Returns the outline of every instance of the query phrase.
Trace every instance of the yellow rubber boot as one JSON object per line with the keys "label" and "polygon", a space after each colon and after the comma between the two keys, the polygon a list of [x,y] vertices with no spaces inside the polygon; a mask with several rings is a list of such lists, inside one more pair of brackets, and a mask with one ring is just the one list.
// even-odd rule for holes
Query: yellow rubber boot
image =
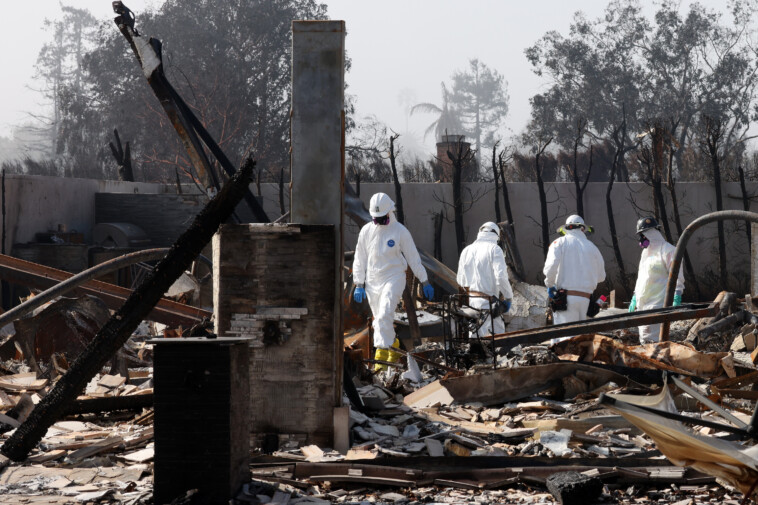
{"label": "yellow rubber boot", "polygon": [[[389,361],[388,356],[390,351],[388,349],[376,348],[374,359],[381,361]],[[380,371],[387,370],[389,366],[380,363],[376,363],[374,367],[374,371],[378,372]]]}
{"label": "yellow rubber boot", "polygon": [[393,350],[395,348],[400,348],[400,341],[396,338],[393,343],[392,348],[387,350],[388,354],[387,361],[394,363],[398,362],[402,356],[402,354]]}

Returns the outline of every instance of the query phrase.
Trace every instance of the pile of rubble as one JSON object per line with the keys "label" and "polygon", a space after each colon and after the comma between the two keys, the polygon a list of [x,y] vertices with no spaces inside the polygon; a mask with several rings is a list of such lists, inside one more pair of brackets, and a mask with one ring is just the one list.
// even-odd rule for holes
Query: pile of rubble
{"label": "pile of rubble", "polygon": [[[725,471],[697,460],[678,459],[691,441],[721,450],[725,458],[732,458],[748,486],[758,478],[758,465],[752,466],[751,438],[740,435],[740,428],[749,425],[758,394],[754,390],[758,381],[757,321],[753,321],[745,303],[734,298],[715,315],[699,320],[673,322],[669,342],[639,346],[635,328],[575,336],[556,344],[516,345],[498,353],[494,362],[486,356],[466,370],[456,370],[446,363],[444,345],[431,339],[411,351],[407,362],[376,374],[361,353],[352,353],[355,391],[349,411],[350,447],[342,453],[329,448],[289,441],[272,454],[257,454],[251,465],[252,480],[237,494],[236,503],[593,503],[737,503],[752,492]],[[151,350],[143,341],[157,330],[136,333],[125,348],[136,358],[125,377],[107,369],[91,381],[69,416],[53,425],[25,461],[17,464],[0,457],[0,503],[152,503],[153,411],[133,403],[152,399]],[[22,362],[10,360],[0,364],[0,442],[5,442],[65,370],[62,361],[41,362],[37,373]],[[671,448],[657,431],[658,417],[647,417],[624,406],[643,397],[651,406],[694,418],[690,424],[661,424],[661,430],[674,430],[681,447]],[[365,336],[346,338],[347,345],[368,341]],[[408,362],[421,373],[403,373]],[[120,402],[101,409],[93,402]],[[182,502],[192,502],[191,489]]]}

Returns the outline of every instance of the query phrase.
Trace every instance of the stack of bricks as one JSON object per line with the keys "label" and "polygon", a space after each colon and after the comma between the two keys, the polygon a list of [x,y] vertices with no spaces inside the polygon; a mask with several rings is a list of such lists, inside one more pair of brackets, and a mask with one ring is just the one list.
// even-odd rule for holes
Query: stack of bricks
{"label": "stack of bricks", "polygon": [[333,408],[341,403],[339,368],[341,336],[334,333],[335,307],[338,301],[335,291],[335,250],[334,227],[330,225],[264,224],[223,225],[213,240],[214,288],[214,313],[217,336],[247,337],[250,349],[250,424],[252,445],[259,447],[262,439],[304,437],[308,443],[330,444],[333,434]]}

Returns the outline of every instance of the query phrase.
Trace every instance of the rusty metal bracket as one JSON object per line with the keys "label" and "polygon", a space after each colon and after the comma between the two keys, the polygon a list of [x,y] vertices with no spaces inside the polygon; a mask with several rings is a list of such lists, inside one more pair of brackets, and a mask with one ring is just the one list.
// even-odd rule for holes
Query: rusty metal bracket
{"label": "rusty metal bracket", "polygon": [[711,317],[718,312],[718,306],[714,304],[685,304],[680,306],[654,309],[626,314],[596,318],[580,322],[509,332],[493,336],[496,347],[509,349],[520,344],[534,344],[543,342],[548,339],[622,329],[636,326],[690,319],[697,319],[705,317]]}
{"label": "rusty metal bracket", "polygon": [[[219,179],[204,150],[203,144],[207,147],[227,174],[231,176],[237,171],[209,133],[169,82],[163,71],[161,45],[160,40],[153,38],[146,39],[140,35],[135,26],[135,17],[132,11],[120,1],[113,1],[112,6],[117,16],[114,21],[130,45],[150,86],[177,132],[199,177],[207,189],[213,187],[218,191],[220,187]],[[247,189],[244,198],[258,222],[271,222],[258,200]]]}

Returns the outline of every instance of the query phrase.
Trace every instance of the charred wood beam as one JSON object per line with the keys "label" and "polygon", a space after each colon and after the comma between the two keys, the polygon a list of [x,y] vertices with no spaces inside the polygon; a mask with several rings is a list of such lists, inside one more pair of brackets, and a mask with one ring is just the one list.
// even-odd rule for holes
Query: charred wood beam
{"label": "charred wood beam", "polygon": [[106,412],[110,412],[120,410],[139,410],[152,407],[154,402],[153,393],[149,394],[132,395],[112,397],[94,398],[89,399],[75,400],[68,405],[65,409],[65,415],[73,415]]}
{"label": "charred wood beam", "polygon": [[136,290],[98,333],[66,373],[37,405],[28,418],[0,448],[0,452],[14,461],[24,460],[33,447],[39,442],[46,432],[65,412],[69,404],[79,395],[86,385],[124,344],[166,291],[189,266],[211,239],[218,228],[232,213],[250,184],[255,161],[248,159],[243,167],[204,208],[196,217],[191,226],[177,239],[166,256],[149,275],[142,285]]}
{"label": "charred wood beam", "polygon": [[699,330],[698,335],[697,333],[699,339],[703,339],[713,334],[724,330],[744,321],[746,312],[741,310],[734,313]]}
{"label": "charred wood beam", "polygon": [[[218,191],[220,184],[219,179],[208,159],[201,142],[206,146],[229,176],[235,175],[235,168],[215,141],[170,83],[163,72],[161,45],[160,40],[154,38],[144,39],[134,27],[135,18],[132,12],[120,1],[113,1],[113,10],[118,15],[114,20],[119,29],[130,45],[152,89],[177,132],[188,153],[193,166],[206,187],[214,186]],[[261,205],[247,188],[243,196],[258,222],[269,222],[270,220]]]}
{"label": "charred wood beam", "polygon": [[[72,277],[71,273],[4,255],[0,255],[0,277],[4,280],[30,288],[47,289]],[[181,325],[186,326],[192,326],[211,316],[210,311],[162,298],[146,319],[162,323],[174,327]],[[89,280],[73,289],[76,293],[96,296],[105,302],[111,310],[118,310],[133,291],[127,288],[96,280]]]}
{"label": "charred wood beam", "polygon": [[152,261],[161,259],[170,250],[166,248],[160,248],[133,252],[104,262],[73,276],[33,297],[0,315],[0,327],[19,318],[44,304],[50,300],[67,293],[90,280],[133,264],[145,261]]}

